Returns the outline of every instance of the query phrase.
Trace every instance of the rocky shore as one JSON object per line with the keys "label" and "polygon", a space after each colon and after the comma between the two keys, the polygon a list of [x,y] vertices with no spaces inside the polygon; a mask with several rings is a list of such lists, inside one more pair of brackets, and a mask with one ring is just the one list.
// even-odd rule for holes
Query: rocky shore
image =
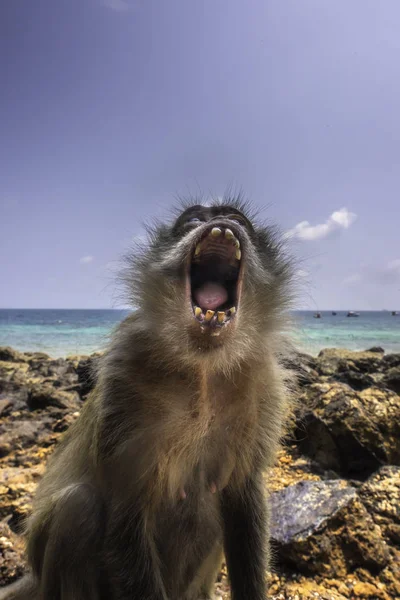
{"label": "rocky shore", "polygon": [[[265,478],[272,508],[272,540],[274,552],[274,571],[268,575],[271,599],[323,599],[328,600],[365,599],[400,600],[400,354],[386,354],[380,347],[363,352],[351,352],[343,350],[324,350],[315,358],[301,353],[292,359],[291,366],[299,372],[300,386],[294,418],[276,466]],[[24,571],[23,542],[20,533],[22,524],[29,511],[35,488],[44,470],[46,461],[61,435],[77,417],[91,387],[90,369],[97,355],[54,359],[42,353],[21,353],[9,348],[0,348],[0,586],[19,578]],[[216,582],[216,597],[230,599],[225,567]]]}

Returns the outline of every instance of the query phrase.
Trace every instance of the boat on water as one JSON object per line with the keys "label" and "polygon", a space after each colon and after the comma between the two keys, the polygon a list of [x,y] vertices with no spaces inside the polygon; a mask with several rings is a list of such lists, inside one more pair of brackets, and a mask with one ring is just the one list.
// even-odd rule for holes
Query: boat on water
{"label": "boat on water", "polygon": [[317,319],[321,318],[321,314],[322,313],[318,312],[313,315],[314,317],[315,318],[319,318]]}
{"label": "boat on water", "polygon": [[396,311],[392,311],[391,315],[392,313],[392,316],[397,316],[398,314],[398,312]]}
{"label": "boat on water", "polygon": [[337,315],[337,312],[333,311],[332,310],[332,315],[335,316]]}
{"label": "boat on water", "polygon": [[347,313],[347,317],[359,317],[360,315],[361,314],[354,311],[350,311]]}

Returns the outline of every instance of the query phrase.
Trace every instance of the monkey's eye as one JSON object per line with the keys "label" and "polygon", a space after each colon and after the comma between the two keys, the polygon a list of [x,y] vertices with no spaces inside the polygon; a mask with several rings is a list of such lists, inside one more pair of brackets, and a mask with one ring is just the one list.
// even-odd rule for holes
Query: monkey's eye
{"label": "monkey's eye", "polygon": [[239,224],[246,225],[248,224],[248,222],[246,218],[241,216],[241,215],[236,214],[232,214],[228,216],[228,218],[239,223]]}
{"label": "monkey's eye", "polygon": [[191,218],[186,221],[189,223],[200,223],[202,222],[199,218],[195,217]]}
{"label": "monkey's eye", "polygon": [[254,230],[252,225],[250,221],[245,217],[239,214],[235,213],[234,214],[230,214],[229,213],[228,218],[236,222],[245,227],[250,231]]}

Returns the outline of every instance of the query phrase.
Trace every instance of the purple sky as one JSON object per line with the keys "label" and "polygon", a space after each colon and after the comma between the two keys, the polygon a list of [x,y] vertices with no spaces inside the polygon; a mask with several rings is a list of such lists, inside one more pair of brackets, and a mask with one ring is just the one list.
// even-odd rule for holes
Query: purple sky
{"label": "purple sky", "polygon": [[165,214],[177,194],[222,195],[229,185],[242,189],[251,200],[292,236],[295,253],[301,258],[298,276],[303,283],[298,308],[400,309],[400,33],[400,0],[355,0],[348,2],[309,0],[167,0],[2,0],[0,7],[0,252],[0,307],[117,307],[113,282],[114,265],[135,235],[140,235],[143,220]]}

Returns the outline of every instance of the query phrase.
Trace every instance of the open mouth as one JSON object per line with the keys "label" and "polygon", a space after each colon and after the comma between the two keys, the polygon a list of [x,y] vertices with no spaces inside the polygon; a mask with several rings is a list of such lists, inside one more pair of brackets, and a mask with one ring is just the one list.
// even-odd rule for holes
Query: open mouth
{"label": "open mouth", "polygon": [[240,281],[241,259],[242,252],[239,240],[230,228],[214,227],[207,232],[196,246],[193,252],[189,269],[191,301],[194,316],[201,324],[204,332],[205,327],[212,328],[212,335],[219,335],[223,327],[230,323],[237,311],[240,293]]}

